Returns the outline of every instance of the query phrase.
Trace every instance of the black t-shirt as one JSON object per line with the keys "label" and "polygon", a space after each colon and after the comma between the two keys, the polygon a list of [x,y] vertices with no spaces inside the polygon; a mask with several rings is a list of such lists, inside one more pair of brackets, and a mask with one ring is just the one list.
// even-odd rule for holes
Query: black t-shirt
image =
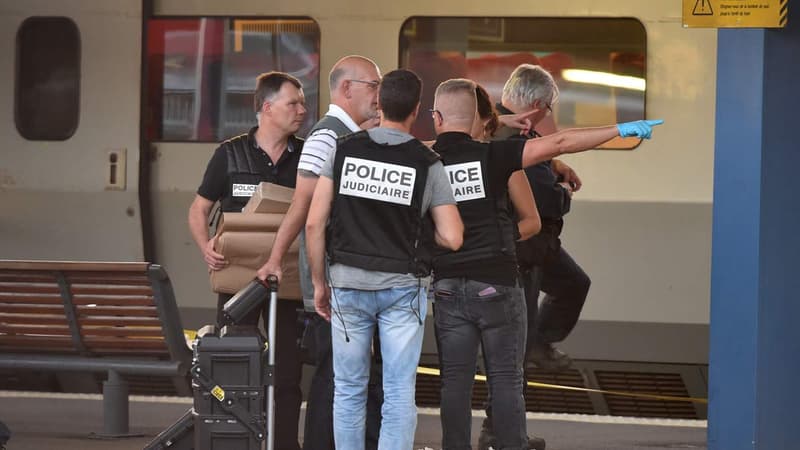
{"label": "black t-shirt", "polygon": [[[518,274],[516,257],[510,255],[498,255],[490,260],[476,261],[453,265],[446,270],[440,270],[434,274],[436,279],[462,277],[487,283],[512,286],[516,285]],[[486,143],[472,143],[489,147],[488,167],[489,171],[487,191],[500,195],[508,196],[508,179],[516,171],[522,169],[522,156],[525,140],[505,140]],[[439,134],[436,142],[438,146],[447,146],[456,145],[459,140],[464,141],[471,140],[468,134],[453,132]],[[471,226],[465,222],[465,228]],[[511,205],[509,200],[509,210]],[[511,214],[510,210],[506,213]]]}
{"label": "black t-shirt", "polygon": [[[290,135],[288,148],[282,154],[277,162],[272,161],[266,152],[259,148],[254,135],[258,127],[253,127],[248,134],[248,149],[254,156],[254,160],[258,161],[261,180],[283,186],[294,188],[296,183],[297,168],[302,148],[302,140]],[[218,146],[208,164],[201,184],[197,191],[200,196],[212,201],[216,201],[231,195],[228,177],[227,156],[224,146]]]}

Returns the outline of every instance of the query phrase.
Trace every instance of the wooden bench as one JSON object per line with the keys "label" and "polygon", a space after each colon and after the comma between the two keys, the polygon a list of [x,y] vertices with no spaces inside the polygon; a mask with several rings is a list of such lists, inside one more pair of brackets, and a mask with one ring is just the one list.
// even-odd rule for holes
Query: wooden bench
{"label": "wooden bench", "polygon": [[142,262],[121,263],[107,262],[0,261],[0,368],[24,370],[95,372],[107,372],[108,376],[103,386],[104,424],[102,436],[128,436],[128,385],[124,378],[127,374],[170,377],[180,395],[191,395],[188,373],[191,365],[192,353],[185,339],[176,302],[169,278],[161,266]]}

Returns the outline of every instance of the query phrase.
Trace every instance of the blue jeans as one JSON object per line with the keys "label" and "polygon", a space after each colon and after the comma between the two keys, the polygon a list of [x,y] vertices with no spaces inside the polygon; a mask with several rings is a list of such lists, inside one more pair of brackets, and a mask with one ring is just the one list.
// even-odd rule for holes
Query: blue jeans
{"label": "blue jeans", "polygon": [[426,287],[410,286],[371,291],[340,288],[332,288],[332,337],[334,380],[334,436],[337,449],[363,450],[365,445],[366,400],[371,360],[370,355],[374,332],[377,325],[383,363],[383,380],[384,398],[378,450],[412,450],[417,420],[416,416],[415,393],[416,369],[420,358],[427,305]]}
{"label": "blue jeans", "polygon": [[450,278],[437,281],[434,285],[435,305],[435,330],[442,375],[441,398],[442,445],[444,450],[459,449],[471,449],[471,398],[477,357],[478,345],[482,343],[491,399],[493,427],[499,449],[527,449],[527,442],[523,388],[523,359],[525,348],[526,322],[526,307],[521,288],[490,284],[462,278]]}

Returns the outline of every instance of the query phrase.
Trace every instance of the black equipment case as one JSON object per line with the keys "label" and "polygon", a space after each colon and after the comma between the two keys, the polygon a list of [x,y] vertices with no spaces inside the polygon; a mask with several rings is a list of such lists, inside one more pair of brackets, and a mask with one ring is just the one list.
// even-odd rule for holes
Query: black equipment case
{"label": "black equipment case", "polygon": [[264,340],[260,335],[253,332],[244,335],[204,336],[197,343],[195,352],[196,362],[192,369],[194,402],[195,450],[260,450],[265,436],[265,389],[263,381],[264,363]]}

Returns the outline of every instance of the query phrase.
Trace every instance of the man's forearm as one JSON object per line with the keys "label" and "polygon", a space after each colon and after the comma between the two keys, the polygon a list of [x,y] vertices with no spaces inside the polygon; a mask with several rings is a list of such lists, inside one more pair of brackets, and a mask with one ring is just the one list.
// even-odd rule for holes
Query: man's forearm
{"label": "man's forearm", "polygon": [[312,276],[312,280],[315,286],[325,284],[326,280],[325,271],[325,241],[324,224],[312,223],[306,224],[306,237],[307,253]]}
{"label": "man's forearm", "polygon": [[594,148],[606,142],[619,135],[616,125],[606,127],[571,129],[563,130],[551,135],[536,139],[527,140],[523,156],[523,166],[528,167],[566,153],[574,153]]}
{"label": "man's forearm", "polygon": [[279,264],[296,238],[305,225],[308,211],[308,204],[304,202],[302,205],[298,202],[292,202],[276,234],[269,258],[269,260]]}
{"label": "man's forearm", "polygon": [[188,218],[190,232],[192,237],[200,251],[203,252],[208,241],[209,240],[208,231],[206,224],[207,217],[203,215],[202,211],[198,211],[191,209]]}

